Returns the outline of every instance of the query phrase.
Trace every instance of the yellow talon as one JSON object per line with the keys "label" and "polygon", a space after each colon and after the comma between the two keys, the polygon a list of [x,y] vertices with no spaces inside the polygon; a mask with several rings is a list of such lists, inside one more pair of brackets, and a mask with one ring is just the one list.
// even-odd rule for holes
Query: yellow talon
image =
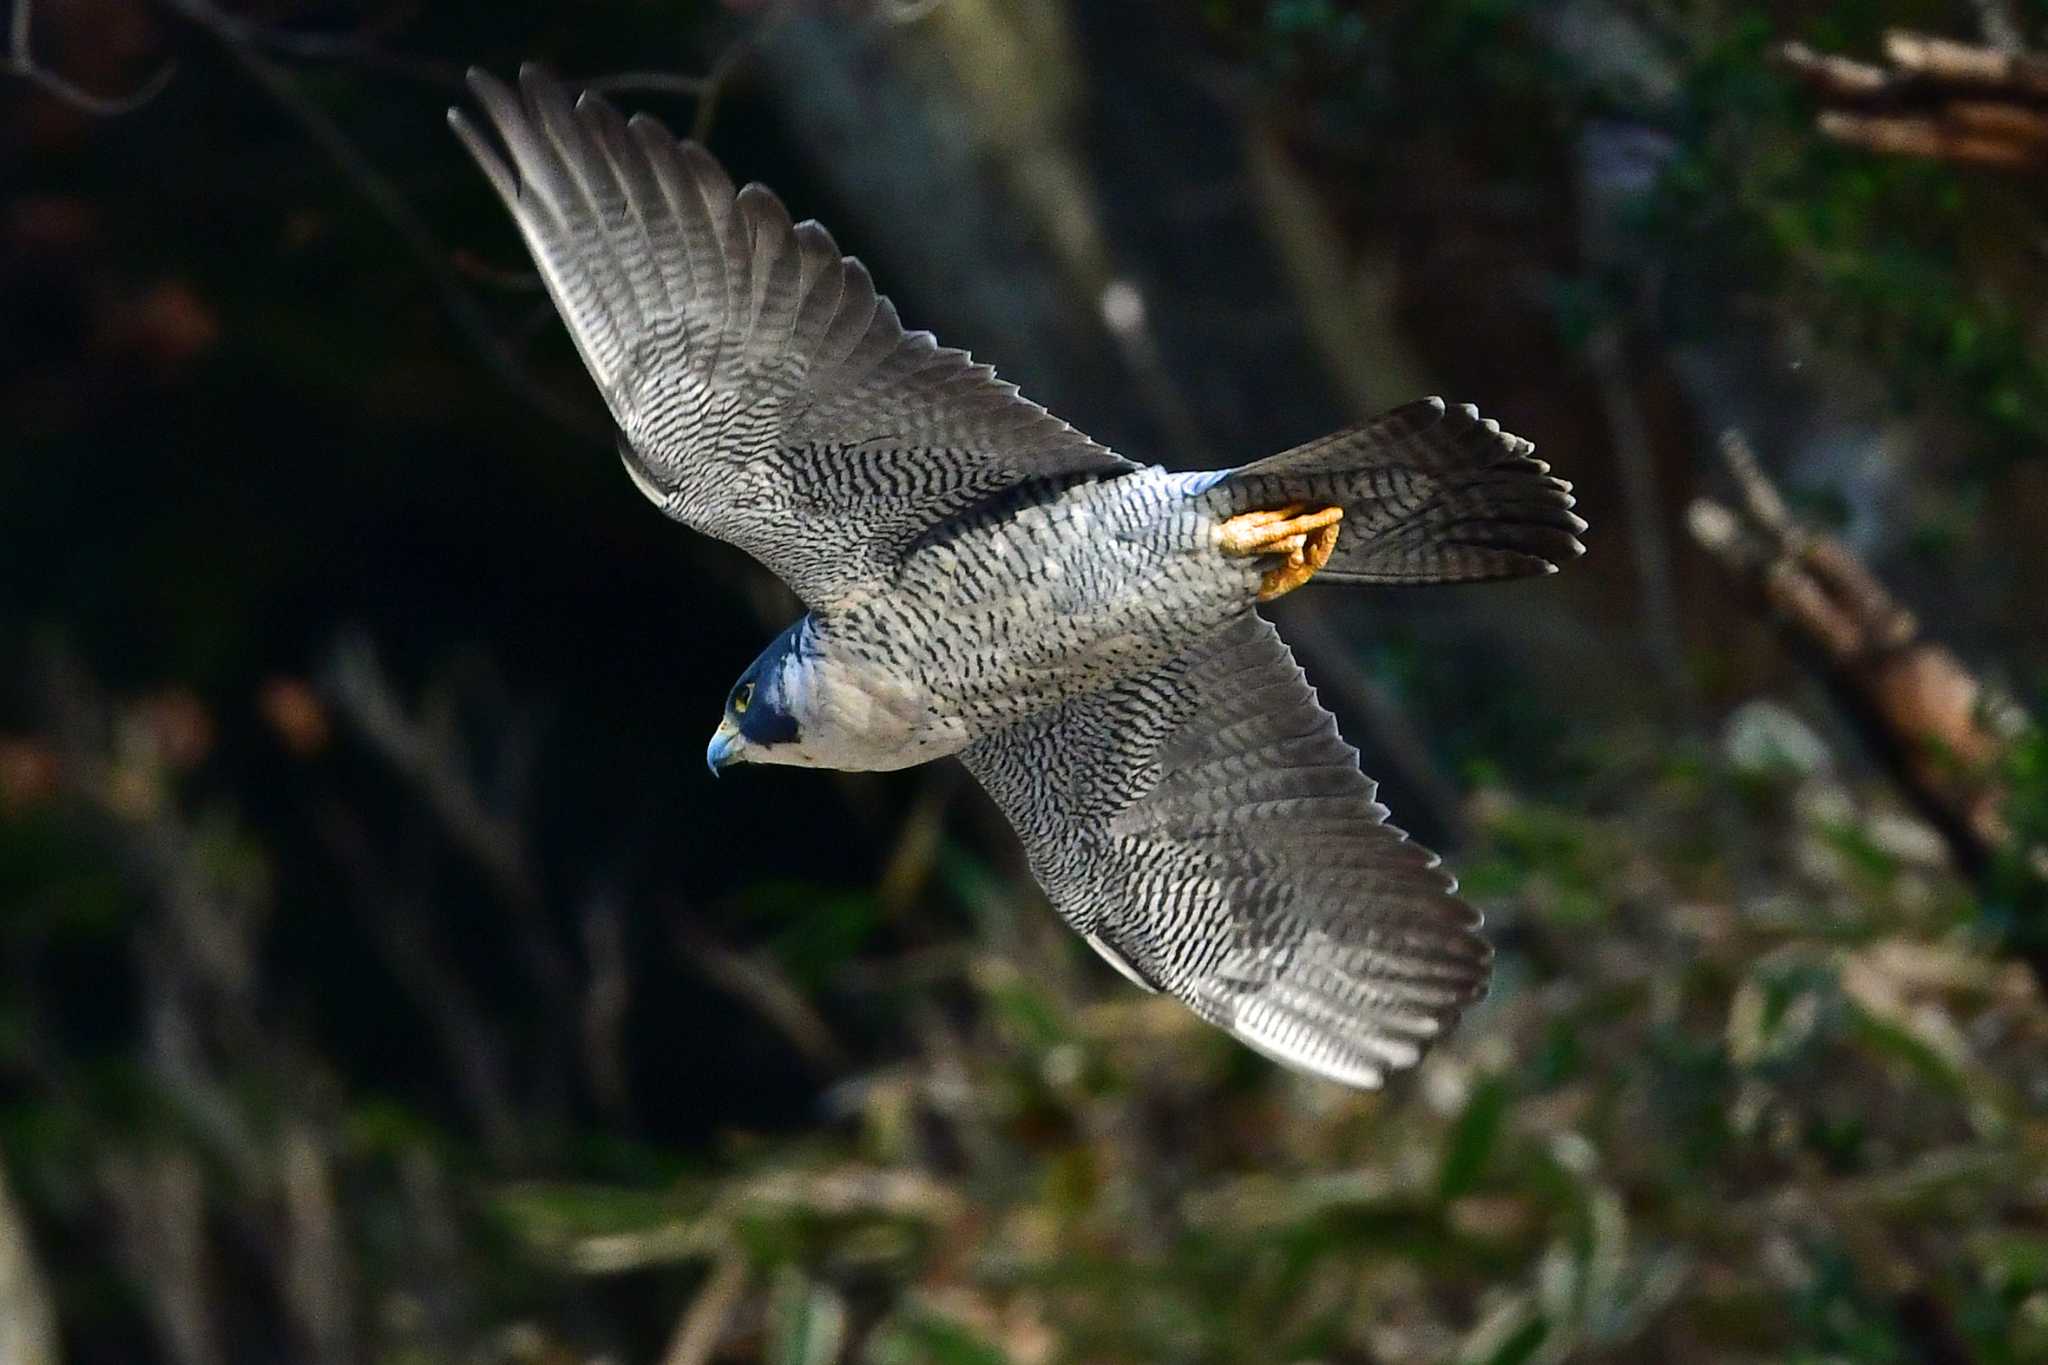
{"label": "yellow talon", "polygon": [[1283,556],[1283,562],[1265,573],[1257,596],[1260,601],[1274,600],[1307,582],[1328,562],[1336,544],[1343,508],[1331,506],[1310,512],[1305,503],[1294,503],[1278,509],[1247,512],[1224,521],[1218,529],[1218,546],[1226,556],[1243,558],[1258,555]]}

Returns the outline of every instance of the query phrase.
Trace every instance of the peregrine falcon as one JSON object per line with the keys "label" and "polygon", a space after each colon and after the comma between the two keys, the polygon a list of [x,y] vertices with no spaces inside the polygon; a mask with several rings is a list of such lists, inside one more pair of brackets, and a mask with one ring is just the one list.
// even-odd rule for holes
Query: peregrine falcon
{"label": "peregrine falcon", "polygon": [[1355,585],[1463,582],[1546,573],[1582,552],[1570,488],[1497,423],[1432,397],[1270,458],[1218,472],[1176,472],[1127,460],[1060,421],[965,354],[903,325],[864,267],[758,183],[738,190],[710,154],[643,115],[629,119],[528,65],[516,92],[479,70],[469,80],[498,144],[457,108],[449,121],[512,215],[620,431],[624,464],[639,489],[672,518],[739,547],[787,582],[808,609],[740,675],[707,752],[712,772],[740,762],[888,771],[956,754],[1007,816],[1050,902],[1102,957],[1143,989],[1167,992],[1270,1059],[1347,1085],[1372,1088],[1414,1062],[1487,987],[1492,953],[1439,859],[1397,830],[1281,638],[1254,608],[1310,579]]}

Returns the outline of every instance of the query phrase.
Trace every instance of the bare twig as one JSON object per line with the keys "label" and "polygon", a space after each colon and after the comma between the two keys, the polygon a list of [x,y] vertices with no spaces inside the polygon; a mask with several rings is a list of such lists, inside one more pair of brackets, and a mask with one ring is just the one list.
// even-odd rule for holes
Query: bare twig
{"label": "bare twig", "polygon": [[625,1029],[632,984],[625,932],[625,908],[619,897],[607,888],[590,897],[580,918],[587,966],[587,984],[581,1018],[585,1068],[595,1099],[615,1120],[626,1121],[632,1109]]}
{"label": "bare twig", "polygon": [[1206,469],[1220,463],[1172,375],[1149,323],[1143,292],[1134,281],[1114,278],[1101,289],[1099,308],[1106,328],[1115,342],[1147,405],[1160,422],[1170,446],[1187,466]]}
{"label": "bare twig", "polygon": [[[235,63],[285,109],[398,236],[435,285],[450,318],[507,390],[569,434],[610,443],[610,427],[536,382],[525,371],[513,346],[500,336],[463,284],[465,277],[519,290],[539,287],[537,274],[498,271],[468,256],[446,251],[408,200],[326,112],[300,90],[289,71],[262,56],[264,49],[313,60],[346,60],[426,84],[457,91],[465,87],[465,72],[453,64],[388,51],[358,35],[299,34],[252,22],[204,0],[162,0],[165,4],[214,36]],[[596,76],[583,83],[587,88],[606,92],[645,91],[694,97],[698,102],[690,135],[700,142],[707,136],[723,87],[744,58],[794,11],[787,0],[721,52],[705,77],[641,70]],[[27,0],[17,8],[16,57],[25,58]],[[138,102],[156,93],[152,87],[133,98]],[[52,80],[29,68],[21,74]],[[168,68],[152,86],[170,77]]]}
{"label": "bare twig", "polygon": [[775,1026],[806,1060],[825,1073],[838,1073],[848,1066],[847,1054],[823,1018],[777,966],[762,957],[737,952],[686,926],[679,933],[679,944],[686,960],[719,986],[750,1005],[767,1021]]}
{"label": "bare twig", "polygon": [[2009,50],[2001,51],[1907,30],[1891,30],[1885,37],[1885,54],[1901,72],[1941,86],[2048,98],[2048,57]]}
{"label": "bare twig", "polygon": [[1588,357],[1598,385],[1623,482],[1646,643],[1663,682],[1673,696],[1690,701],[1680,613],[1656,462],[1646,418],[1624,360],[1621,321],[1599,329],[1588,348]]}
{"label": "bare twig", "polygon": [[725,85],[742,62],[767,35],[782,24],[795,8],[792,4],[784,3],[777,6],[756,30],[728,45],[714,62],[697,93],[699,101],[689,134],[691,139],[701,144],[707,140]]}
{"label": "bare twig", "polygon": [[26,80],[43,91],[84,112],[102,116],[116,116],[134,111],[149,103],[167,87],[176,72],[176,62],[168,62],[131,94],[114,97],[102,96],[89,92],[42,66],[34,58],[32,47],[33,0],[16,0],[10,25],[8,51],[0,63],[0,70]]}
{"label": "bare twig", "polygon": [[455,269],[467,278],[490,287],[511,292],[536,293],[544,289],[544,282],[537,271],[503,267],[488,262],[466,248],[454,248],[449,259]]}
{"label": "bare twig", "polygon": [[566,1004],[574,993],[574,972],[546,925],[541,882],[530,857],[522,830],[485,800],[457,758],[426,725],[406,713],[367,640],[352,636],[337,645],[327,676],[337,708],[416,789],[456,842],[484,871],[513,914],[520,930],[522,951],[539,983]]}
{"label": "bare twig", "polygon": [[339,642],[325,680],[337,708],[411,785],[457,847],[476,863],[497,893],[511,921],[514,948],[546,1001],[549,1024],[544,1052],[535,1066],[552,1102],[562,1102],[582,1003],[578,972],[557,935],[539,877],[519,823],[502,813],[510,802],[487,800],[447,739],[434,726],[408,713],[383,673],[372,646],[361,637]]}
{"label": "bare twig", "polygon": [[[220,38],[307,61],[344,62],[420,84],[461,94],[467,90],[467,72],[460,64],[393,50],[377,44],[368,33],[305,33],[262,24],[202,2],[196,6],[176,0],[164,0],[191,17],[202,17]],[[600,93],[649,93],[699,98],[716,90],[717,78],[656,70],[633,70],[596,76],[575,84]]]}
{"label": "bare twig", "polygon": [[2028,723],[2018,706],[1985,686],[1952,652],[1923,635],[1918,621],[1844,544],[1797,522],[1740,433],[1724,436],[1723,457],[1743,500],[1738,509],[1705,498],[1694,502],[1687,517],[1694,539],[1742,579],[1754,585],[1792,631],[1814,646],[1868,711],[1908,788],[1942,818],[1965,861],[1980,867],[2013,837],[2003,812],[2007,793],[1999,771],[2007,748]]}
{"label": "bare twig", "polygon": [[353,1338],[351,1260],[338,1209],[331,1160],[317,1134],[302,1122],[286,1129],[278,1156],[284,1194],[286,1245],[283,1295],[311,1360],[327,1365],[345,1365],[356,1356],[351,1347]]}
{"label": "bare twig", "polygon": [[260,1178],[265,1156],[213,1060],[217,1047],[259,1058],[266,1051],[254,1001],[260,929],[267,918],[269,891],[264,879],[227,871],[215,850],[216,834],[175,806],[159,741],[135,723],[136,709],[115,706],[74,658],[54,648],[42,658],[42,698],[57,759],[54,771],[64,790],[100,819],[113,861],[158,910],[133,936],[131,943],[147,1026],[147,1057],[152,1079],[195,1132],[205,1136],[214,1153],[248,1178]]}
{"label": "bare twig", "polygon": [[716,1350],[733,1310],[745,1292],[749,1271],[749,1263],[743,1251],[730,1247],[720,1254],[704,1284],[679,1322],[663,1357],[663,1365],[706,1365]]}
{"label": "bare twig", "polygon": [[[467,89],[466,69],[459,64],[392,50],[373,41],[366,33],[304,33],[264,24],[202,4],[207,20],[218,35],[246,45],[305,60],[348,63],[424,85],[459,94]],[[699,98],[715,89],[715,79],[659,70],[632,70],[593,77],[576,84],[599,93],[649,93]],[[178,0],[166,0],[192,17],[192,9]]]}
{"label": "bare twig", "polygon": [[1982,134],[1963,127],[1953,113],[1946,121],[1914,115],[1875,115],[1826,110],[1817,117],[1816,126],[1825,136],[1879,152],[2016,170],[2033,165],[2048,147],[2048,137]]}
{"label": "bare twig", "polygon": [[610,429],[536,383],[522,368],[465,287],[448,254],[394,183],[363,153],[332,118],[300,90],[291,74],[256,51],[246,34],[247,25],[202,0],[164,0],[216,38],[230,58],[285,110],[389,225],[436,286],[449,317],[489,365],[505,389],[569,433],[594,441],[609,441]]}
{"label": "bare twig", "polygon": [[712,74],[700,77],[652,70],[634,70],[592,77],[580,83],[584,89],[604,94],[625,93],[650,93],[699,98],[712,94],[718,82],[716,65]]}
{"label": "bare twig", "polygon": [[1794,41],[1781,44],[1773,54],[1779,65],[1823,95],[1845,100],[1877,100],[1891,89],[1891,77],[1884,67],[1835,54],[1817,52],[1806,44]]}
{"label": "bare twig", "polygon": [[974,1206],[960,1191],[916,1167],[847,1163],[823,1168],[791,1167],[721,1184],[713,1203],[686,1215],[625,1231],[586,1233],[551,1217],[520,1217],[517,1185],[505,1191],[514,1223],[531,1248],[579,1275],[605,1276],[629,1273],[655,1266],[687,1264],[715,1257],[729,1248],[748,1223],[787,1218],[907,1220],[925,1224],[950,1224],[962,1219]]}
{"label": "bare twig", "polygon": [[366,33],[344,34],[302,33],[258,23],[207,4],[189,5],[177,0],[164,0],[191,18],[200,18],[219,38],[307,60],[347,62],[422,84],[453,91],[465,90],[465,70],[456,64],[389,50],[371,41]]}
{"label": "bare twig", "polygon": [[44,1277],[37,1262],[26,1224],[10,1196],[5,1169],[0,1167],[0,1361],[12,1365],[57,1365],[59,1354],[55,1317]]}
{"label": "bare twig", "polygon": [[726,87],[746,59],[754,54],[769,38],[802,10],[804,0],[770,0],[764,15],[747,30],[721,50],[705,76],[690,83],[694,88],[687,88],[682,78],[663,78],[651,85],[643,82],[647,73],[626,73],[623,77],[598,78],[589,85],[608,90],[634,87],[696,96],[698,104],[689,134],[691,140],[703,143],[708,137],[719,104]]}
{"label": "bare twig", "polygon": [[485,1148],[500,1165],[511,1165],[521,1153],[521,1129],[508,1075],[506,1043],[440,949],[431,931],[432,920],[418,898],[388,884],[361,826],[351,813],[337,806],[322,811],[316,825],[321,838],[350,881],[365,924],[394,978],[432,1027],[457,1086],[457,1094],[475,1122]]}
{"label": "bare twig", "polygon": [[946,819],[949,808],[964,786],[964,770],[957,764],[936,764],[929,770],[910,809],[900,819],[895,845],[884,865],[876,889],[884,916],[892,919],[912,911],[936,870],[946,830]]}
{"label": "bare twig", "polygon": [[1392,773],[1375,770],[1378,777],[1394,782],[1399,791],[1401,809],[1425,820],[1449,846],[1464,845],[1471,836],[1457,784],[1437,761],[1420,726],[1398,699],[1361,663],[1357,649],[1332,625],[1328,611],[1294,611],[1286,620],[1286,635],[1308,665],[1319,689],[1337,700],[1335,709],[1346,710],[1363,721],[1371,738],[1369,745],[1392,764]]}
{"label": "bare twig", "polygon": [[1891,30],[1884,39],[1888,67],[1818,52],[1800,43],[1784,43],[1773,52],[1779,65],[1811,87],[1825,104],[1816,125],[1828,137],[1883,152],[2007,169],[2048,169],[2048,55],[2024,52],[2004,5],[1983,0],[1988,47],[1904,30]]}
{"label": "bare twig", "polygon": [[120,1154],[107,1159],[101,1167],[101,1187],[115,1215],[120,1253],[150,1312],[164,1356],[178,1365],[211,1365],[222,1358],[209,1285],[204,1184],[198,1163],[186,1152],[168,1151],[139,1155]]}

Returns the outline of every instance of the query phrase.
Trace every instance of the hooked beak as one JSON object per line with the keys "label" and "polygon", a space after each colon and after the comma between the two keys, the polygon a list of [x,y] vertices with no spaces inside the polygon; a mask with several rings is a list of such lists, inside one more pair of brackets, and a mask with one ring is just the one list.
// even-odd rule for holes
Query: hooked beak
{"label": "hooked beak", "polygon": [[722,721],[707,747],[707,764],[712,776],[717,777],[722,769],[738,761],[745,742],[737,727],[728,719]]}

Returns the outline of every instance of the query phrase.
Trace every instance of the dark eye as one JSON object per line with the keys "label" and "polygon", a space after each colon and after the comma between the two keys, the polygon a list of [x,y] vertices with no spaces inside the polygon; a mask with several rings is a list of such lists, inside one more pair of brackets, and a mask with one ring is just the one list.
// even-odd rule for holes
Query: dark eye
{"label": "dark eye", "polygon": [[742,684],[735,692],[732,701],[732,708],[735,714],[741,715],[745,714],[753,698],[755,686],[752,682]]}

